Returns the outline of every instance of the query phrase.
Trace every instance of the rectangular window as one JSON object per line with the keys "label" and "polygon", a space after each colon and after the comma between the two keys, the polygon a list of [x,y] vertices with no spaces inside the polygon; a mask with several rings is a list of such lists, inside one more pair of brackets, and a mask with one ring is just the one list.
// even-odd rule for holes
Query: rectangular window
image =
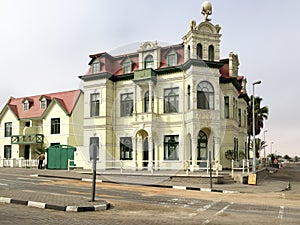
{"label": "rectangular window", "polygon": [[164,160],[179,160],[179,135],[169,135],[164,137]]}
{"label": "rectangular window", "polygon": [[4,145],[4,158],[7,159],[11,159],[12,152],[12,148],[11,145]]}
{"label": "rectangular window", "polygon": [[12,122],[6,122],[5,125],[5,131],[4,136],[7,137],[11,137],[12,135]]}
{"label": "rectangular window", "polygon": [[100,102],[100,94],[98,93],[94,93],[90,95],[90,116],[93,117],[99,116]]}
{"label": "rectangular window", "polygon": [[100,62],[99,61],[95,61],[92,65],[92,72],[93,74],[98,73],[100,73]]}
{"label": "rectangular window", "polygon": [[226,96],[224,98],[224,117],[227,119],[229,119],[229,98],[230,97]]}
{"label": "rectangular window", "polygon": [[238,147],[239,149],[238,142],[238,138],[234,138],[234,160],[239,160],[238,151],[239,151]]}
{"label": "rectangular window", "polygon": [[169,113],[178,112],[179,110],[179,88],[169,88],[164,90],[164,111],[165,113]]}
{"label": "rectangular window", "polygon": [[173,54],[170,54],[167,56],[168,66],[176,66],[177,64],[177,57],[176,53],[171,53]]}
{"label": "rectangular window", "polygon": [[133,93],[129,93],[127,94],[121,94],[121,117],[127,116],[131,116],[133,111]]}
{"label": "rectangular window", "polygon": [[241,116],[242,113],[240,107],[238,110],[238,123],[240,128],[242,124],[242,114]]}
{"label": "rectangular window", "polygon": [[132,138],[130,137],[121,137],[120,140],[120,160],[132,160],[132,151],[133,153],[132,146]]}
{"label": "rectangular window", "polygon": [[130,61],[128,61],[124,63],[122,67],[123,69],[123,73],[126,74],[130,73],[132,70],[132,62]]}
{"label": "rectangular window", "polygon": [[247,127],[247,110],[244,110],[244,127]]}
{"label": "rectangular window", "polygon": [[99,146],[100,148],[99,141],[99,137],[90,137],[89,150],[90,156],[90,160],[94,160],[92,159],[96,158],[96,160],[99,160]]}
{"label": "rectangular window", "polygon": [[60,118],[54,118],[52,119],[51,120],[51,134],[60,134]]}

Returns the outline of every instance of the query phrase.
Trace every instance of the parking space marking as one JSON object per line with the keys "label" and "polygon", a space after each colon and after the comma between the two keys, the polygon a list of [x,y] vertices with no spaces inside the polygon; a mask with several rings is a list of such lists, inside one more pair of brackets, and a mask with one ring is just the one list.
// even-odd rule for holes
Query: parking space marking
{"label": "parking space marking", "polygon": [[280,220],[280,225],[282,220],[283,220],[284,212],[285,207],[284,206],[280,206],[280,208],[279,212],[278,217]]}
{"label": "parking space marking", "polygon": [[212,216],[211,219],[208,219],[201,224],[204,225],[210,223],[215,217],[224,212],[233,204],[234,204],[232,201],[231,203],[223,208]]}
{"label": "parking space marking", "polygon": [[221,201],[219,199],[218,201],[214,201],[210,204],[206,205],[201,208],[200,208],[196,210],[202,212],[207,210],[217,203]]}

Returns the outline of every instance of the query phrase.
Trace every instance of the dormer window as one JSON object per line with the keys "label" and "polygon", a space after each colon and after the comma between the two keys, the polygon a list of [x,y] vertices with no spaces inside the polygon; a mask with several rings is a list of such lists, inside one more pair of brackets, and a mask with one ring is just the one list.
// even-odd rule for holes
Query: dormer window
{"label": "dormer window", "polygon": [[101,65],[100,67],[100,62],[97,60],[95,60],[92,64],[92,74],[100,73],[100,69]]}
{"label": "dormer window", "polygon": [[43,110],[44,109],[47,107],[47,102],[45,98],[43,98],[42,100],[41,98],[40,105]]}
{"label": "dormer window", "polygon": [[122,69],[124,74],[126,74],[131,73],[132,69],[132,62],[128,57],[122,64]]}
{"label": "dormer window", "polygon": [[167,55],[167,65],[170,66],[176,66],[178,61],[177,60],[177,54],[175,50],[174,49],[170,51]]}
{"label": "dormer window", "polygon": [[24,107],[24,111],[29,110],[29,102],[27,100],[23,103],[24,105],[23,104]]}
{"label": "dormer window", "polygon": [[154,67],[154,63],[153,56],[152,55],[148,55],[145,59],[145,66],[144,64],[145,69],[152,68]]}
{"label": "dormer window", "polygon": [[46,96],[41,96],[39,100],[40,102],[40,108],[42,109],[46,109],[50,100],[51,99]]}

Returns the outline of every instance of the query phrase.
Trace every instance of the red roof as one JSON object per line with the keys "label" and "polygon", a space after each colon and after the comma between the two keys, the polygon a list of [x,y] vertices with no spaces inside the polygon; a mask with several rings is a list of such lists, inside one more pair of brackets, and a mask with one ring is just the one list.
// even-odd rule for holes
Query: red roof
{"label": "red roof", "polygon": [[[41,108],[41,106],[40,101],[41,97],[45,97],[47,100],[47,106],[48,106],[53,102],[57,102],[66,112],[69,116],[71,114],[74,108],[81,93],[81,90],[71,90],[73,91],[68,91],[49,94],[45,94],[33,96],[24,97],[20,98],[11,98],[6,105],[10,108],[19,119],[33,118],[37,118],[41,117],[48,107],[45,108]],[[29,99],[33,101],[29,103],[29,108],[28,110],[24,110],[24,99]]]}

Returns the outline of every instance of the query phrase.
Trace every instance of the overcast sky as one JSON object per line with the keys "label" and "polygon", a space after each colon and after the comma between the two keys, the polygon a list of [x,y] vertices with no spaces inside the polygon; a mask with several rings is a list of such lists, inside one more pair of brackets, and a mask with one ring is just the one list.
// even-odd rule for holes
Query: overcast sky
{"label": "overcast sky", "polygon": [[[0,107],[3,107],[9,96],[20,97],[38,94],[77,89],[83,86],[77,76],[85,74],[88,69],[89,55],[105,51],[110,52],[122,46],[129,44],[155,40],[172,44],[179,44],[189,28],[190,21],[194,19],[199,23],[204,19],[201,13],[202,0],[108,0],[0,0],[0,71],[1,75],[0,90]],[[300,16],[300,1],[294,0],[277,1],[271,0],[254,0],[250,1],[232,0],[212,0],[213,8],[212,23],[222,26],[221,51],[221,58],[227,58],[230,51],[238,53],[240,62],[240,74],[248,77],[248,94],[252,94],[252,83],[260,79],[263,83],[255,88],[255,93],[263,98],[262,106],[268,106],[270,110],[269,120],[265,124],[267,143],[268,141],[267,154],[271,150],[270,143],[274,142],[272,150],[281,154],[300,155],[299,147],[300,135],[300,106],[298,98],[300,97],[300,77],[298,66],[300,59],[300,32],[299,28]]]}

